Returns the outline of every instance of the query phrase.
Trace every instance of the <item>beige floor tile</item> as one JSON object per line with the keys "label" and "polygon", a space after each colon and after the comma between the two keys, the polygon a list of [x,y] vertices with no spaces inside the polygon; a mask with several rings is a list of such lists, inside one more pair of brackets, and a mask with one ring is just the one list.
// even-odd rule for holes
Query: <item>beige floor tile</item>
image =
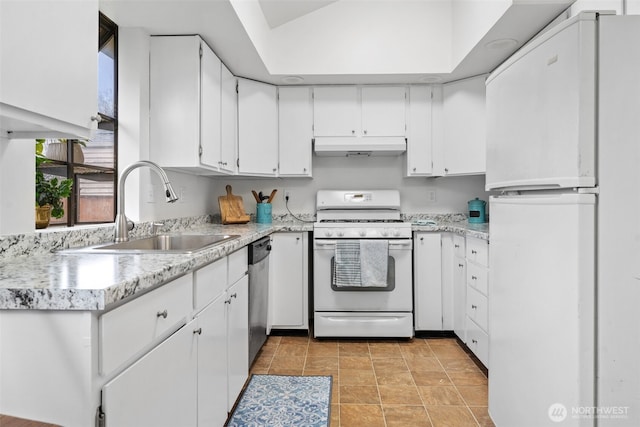
{"label": "beige floor tile", "polygon": [[294,344],[280,344],[276,350],[275,357],[306,357],[308,345]]}
{"label": "beige floor tile", "polygon": [[340,427],[385,427],[385,423],[381,405],[366,405],[344,404],[340,404]]}
{"label": "beige floor tile", "polygon": [[316,370],[325,369],[329,370],[333,370],[338,369],[339,364],[338,363],[338,357],[307,357],[306,362],[304,366],[305,369]]}
{"label": "beige floor tile", "polygon": [[374,369],[378,375],[381,374],[386,373],[409,372],[409,369],[405,360],[404,359],[391,358],[387,359],[372,359]]}
{"label": "beige floor tile", "polygon": [[340,404],[380,404],[380,398],[377,386],[348,386],[342,385],[340,388],[340,399],[339,397]]}
{"label": "beige floor tile", "polygon": [[340,416],[339,418],[340,410],[339,405],[332,402],[330,410],[331,411],[330,416],[330,427],[340,427]]}
{"label": "beige floor tile", "polygon": [[304,367],[306,359],[305,357],[299,357],[275,356],[271,362],[270,367],[273,368],[298,369],[302,370]]}
{"label": "beige floor tile", "polygon": [[468,406],[488,406],[488,390],[486,386],[457,386],[458,391],[462,396]]}
{"label": "beige floor tile", "polygon": [[371,357],[372,359],[381,358],[402,358],[402,353],[398,344],[396,343],[391,343],[383,342],[381,343],[370,343],[369,346]]}
{"label": "beige floor tile", "polygon": [[421,405],[422,401],[416,386],[392,385],[381,385],[378,387],[381,399],[381,400],[384,405]]}
{"label": "beige floor tile", "polygon": [[304,345],[308,345],[310,340],[308,336],[282,336],[281,339],[280,344],[289,344]]}
{"label": "beige floor tile", "polygon": [[345,356],[360,356],[369,355],[369,346],[367,342],[358,341],[354,342],[350,342],[338,342],[339,354],[340,357]]}
{"label": "beige floor tile", "polygon": [[449,371],[448,374],[451,380],[456,386],[461,385],[474,385],[478,386],[480,385],[487,386],[488,382],[487,377],[483,373],[479,372],[459,372],[455,371],[453,372]]}
{"label": "beige floor tile", "polygon": [[464,401],[454,386],[418,386],[418,389],[425,405],[465,405]]}
{"label": "beige floor tile", "polygon": [[341,369],[370,369],[372,366],[372,362],[370,357],[367,355],[365,356],[343,356],[339,357],[339,365]]}
{"label": "beige floor tile", "polygon": [[427,411],[430,417],[433,427],[477,427],[477,422],[468,408],[464,406],[428,406]]}
{"label": "beige floor tile", "polygon": [[442,365],[447,372],[476,372],[481,373],[480,369],[476,365],[470,358],[455,358],[451,359],[445,358],[439,358],[439,360]]}
{"label": "beige floor tile", "polygon": [[444,371],[411,371],[416,385],[421,386],[439,386],[452,385],[451,381]]}
{"label": "beige floor tile", "polygon": [[268,371],[268,374],[275,375],[302,375],[303,372],[302,369],[279,367],[270,367]]}
{"label": "beige floor tile", "polygon": [[309,356],[316,357],[338,357],[338,346],[336,342],[326,343],[323,342],[319,343],[313,343],[313,342],[308,345],[307,353]]}
{"label": "beige floor tile", "polygon": [[413,378],[410,372],[389,372],[379,373],[376,370],[376,378],[378,385],[408,385],[410,386],[415,385]]}
{"label": "beige floor tile", "polygon": [[443,359],[470,359],[466,353],[463,349],[457,346],[442,345],[444,346],[431,346],[431,348],[436,357]]}
{"label": "beige floor tile", "polygon": [[340,385],[377,385],[376,380],[373,369],[364,369],[360,370],[352,369],[339,369],[339,377]]}
{"label": "beige floor tile", "polygon": [[405,358],[405,361],[408,367],[411,371],[427,371],[444,372],[444,369],[440,362],[437,358],[433,357],[416,357],[414,358]]}
{"label": "beige floor tile", "polygon": [[470,407],[470,409],[477,421],[481,427],[495,427],[495,425],[491,419],[488,413],[488,407]]}
{"label": "beige floor tile", "polygon": [[431,424],[424,406],[385,405],[383,405],[383,411],[385,418],[387,427],[431,427]]}

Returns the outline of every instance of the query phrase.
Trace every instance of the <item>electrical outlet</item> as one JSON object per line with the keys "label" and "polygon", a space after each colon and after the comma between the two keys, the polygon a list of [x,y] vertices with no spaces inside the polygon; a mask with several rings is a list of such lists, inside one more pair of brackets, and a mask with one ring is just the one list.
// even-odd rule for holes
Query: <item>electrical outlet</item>
{"label": "electrical outlet", "polygon": [[427,193],[427,202],[435,202],[436,200],[436,191],[434,190],[428,190]]}
{"label": "electrical outlet", "polygon": [[290,191],[285,189],[283,192],[283,197],[285,201],[290,200],[291,200],[291,193]]}
{"label": "electrical outlet", "polygon": [[155,198],[154,189],[152,185],[147,189],[146,196],[146,202],[151,204],[155,203]]}

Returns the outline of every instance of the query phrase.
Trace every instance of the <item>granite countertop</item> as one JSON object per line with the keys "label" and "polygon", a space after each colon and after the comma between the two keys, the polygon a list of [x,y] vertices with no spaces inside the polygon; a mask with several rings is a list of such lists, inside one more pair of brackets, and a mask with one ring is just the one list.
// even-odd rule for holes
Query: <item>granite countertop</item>
{"label": "granite countertop", "polygon": [[[269,224],[226,225],[206,223],[194,225],[184,230],[190,233],[217,234],[238,234],[239,238],[189,254],[105,254],[65,253],[46,251],[36,253],[32,250],[33,242],[13,243],[13,247],[23,245],[20,256],[3,256],[0,260],[0,309],[55,310],[72,310],[99,311],[107,309],[125,299],[150,289],[194,270],[229,254],[273,232],[288,231],[296,232],[313,230],[313,222],[276,222]],[[469,224],[465,221],[441,221],[434,225],[412,225],[412,231],[451,232],[479,238],[488,239],[488,224]],[[0,244],[0,255],[10,252]],[[84,245],[101,243],[85,240]],[[70,247],[64,241],[63,247]]]}

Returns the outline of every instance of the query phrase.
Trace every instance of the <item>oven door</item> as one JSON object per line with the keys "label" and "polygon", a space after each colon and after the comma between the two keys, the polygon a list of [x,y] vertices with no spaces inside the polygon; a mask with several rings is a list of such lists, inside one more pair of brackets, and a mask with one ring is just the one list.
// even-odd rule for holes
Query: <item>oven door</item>
{"label": "oven door", "polygon": [[332,282],[335,251],[337,241],[333,239],[314,239],[314,311],[380,311],[411,312],[413,304],[412,297],[412,239],[399,239],[389,240],[388,287],[382,287],[342,288],[334,286]]}

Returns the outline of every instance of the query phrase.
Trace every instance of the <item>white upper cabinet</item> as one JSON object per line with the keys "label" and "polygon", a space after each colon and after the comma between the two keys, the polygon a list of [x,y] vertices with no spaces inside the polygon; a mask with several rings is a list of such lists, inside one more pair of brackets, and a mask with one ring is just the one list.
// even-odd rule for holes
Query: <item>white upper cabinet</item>
{"label": "white upper cabinet", "polygon": [[221,69],[221,140],[220,163],[220,169],[230,173],[237,173],[237,122],[237,94],[236,90],[237,84],[237,80],[223,63]]}
{"label": "white upper cabinet", "polygon": [[342,86],[340,87],[318,87],[314,88],[313,98],[314,114],[313,118],[314,136],[355,136],[360,130],[360,123],[358,97],[358,88],[355,86]]}
{"label": "white upper cabinet", "polygon": [[486,76],[483,75],[442,85],[441,112],[436,119],[442,127],[440,132],[436,132],[434,143],[439,154],[438,161],[435,167],[435,175],[465,175],[484,174],[486,170],[486,130],[485,103],[486,97],[485,80]]}
{"label": "white upper cabinet", "polygon": [[431,176],[433,172],[432,141],[432,86],[410,86],[409,91],[409,106],[407,122],[407,133],[406,176]]}
{"label": "white upper cabinet", "polygon": [[161,36],[151,37],[150,72],[150,158],[161,166],[199,174],[212,174],[219,171],[221,144],[221,91],[220,87],[221,71],[221,62],[199,36]]}
{"label": "white upper cabinet", "polygon": [[0,4],[0,135],[9,138],[77,137],[88,138],[96,125],[92,118],[97,116],[98,28],[98,1],[92,0],[79,2],[2,0]]}
{"label": "white upper cabinet", "polygon": [[312,161],[313,113],[311,99],[311,87],[279,87],[278,92],[279,160],[279,176],[293,176],[312,177]]}
{"label": "white upper cabinet", "polygon": [[314,136],[318,137],[375,136],[406,136],[406,87],[402,86],[385,87],[381,86],[341,86],[337,87],[314,87],[313,103],[314,107]]}
{"label": "white upper cabinet", "polygon": [[277,90],[276,86],[245,79],[238,78],[238,156],[239,160],[238,171],[240,175],[276,176],[278,169],[278,123]]}
{"label": "white upper cabinet", "polygon": [[406,136],[406,87],[402,86],[385,87],[371,86],[361,87],[362,113],[362,134],[366,136]]}

